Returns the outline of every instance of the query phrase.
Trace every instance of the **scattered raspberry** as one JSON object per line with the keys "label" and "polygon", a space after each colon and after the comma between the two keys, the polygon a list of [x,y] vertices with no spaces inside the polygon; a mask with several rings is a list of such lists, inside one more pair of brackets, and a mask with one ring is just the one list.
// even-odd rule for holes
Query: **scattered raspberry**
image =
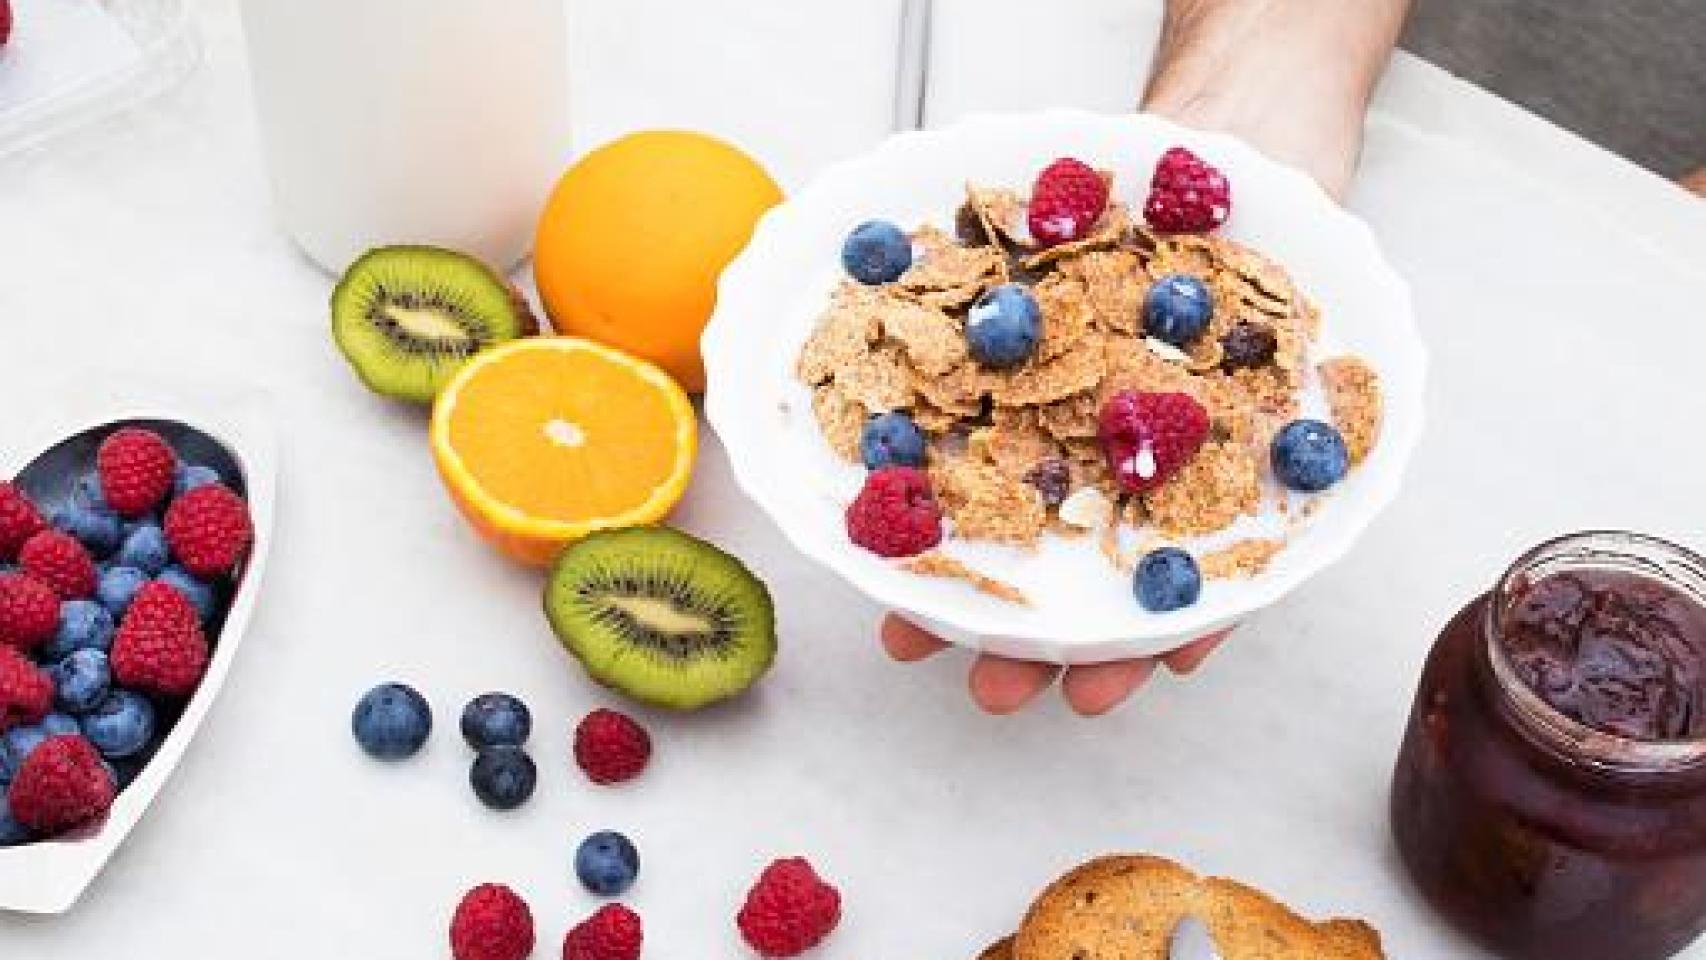
{"label": "scattered raspberry", "polygon": [[1202,233],[1215,229],[1225,222],[1231,211],[1231,193],[1229,183],[1224,175],[1183,147],[1173,147],[1166,151],[1156,165],[1144,211],[1146,221],[1157,230],[1169,233]]}
{"label": "scattered raspberry", "polygon": [[194,691],[207,666],[208,650],[196,611],[178,590],[161,580],[145,584],[138,590],[118,629],[111,648],[110,659],[113,675],[121,684],[149,693],[172,696],[186,696]]}
{"label": "scattered raspberry", "polygon": [[28,652],[54,635],[59,625],[60,601],[53,589],[33,576],[21,573],[2,573],[0,577],[0,644],[8,644]]}
{"label": "scattered raspberry", "polygon": [[1108,179],[1099,172],[1076,159],[1062,158],[1049,165],[1039,176],[1034,186],[1028,210],[1028,224],[1032,236],[1044,247],[1082,239],[1089,235],[1107,206],[1110,190]]}
{"label": "scattered raspberry", "polygon": [[53,707],[54,686],[50,675],[12,647],[0,644],[0,733],[14,726],[38,723]]}
{"label": "scattered raspberry", "polygon": [[98,574],[93,560],[81,543],[69,535],[57,530],[50,529],[39,532],[23,545],[18,555],[20,566],[24,572],[50,587],[62,600],[81,599],[94,596]]}
{"label": "scattered raspberry", "polygon": [[128,427],[114,432],[102,443],[97,452],[96,464],[103,495],[108,504],[123,517],[134,518],[147,514],[162,502],[171,491],[176,462],[174,451],[159,435],[148,429]]}
{"label": "scattered raspberry", "polygon": [[4,47],[8,41],[12,26],[12,14],[9,0],[0,0],[0,47]]}
{"label": "scattered raspberry", "polygon": [[577,764],[595,784],[608,785],[628,781],[638,776],[648,764],[652,747],[648,732],[636,721],[622,713],[607,709],[598,709],[588,714],[578,725],[575,732],[573,750]]}
{"label": "scattered raspberry", "polygon": [[565,937],[562,954],[563,960],[639,960],[643,941],[643,928],[641,918],[632,910],[622,904],[610,904],[601,908],[581,923],[570,929]]}
{"label": "scattered raspberry", "polygon": [[27,540],[46,526],[40,512],[21,490],[11,483],[0,483],[0,560],[11,560],[16,558],[18,551]]}
{"label": "scattered raspberry", "polygon": [[253,529],[247,505],[240,497],[222,485],[210,484],[195,488],[173,502],[165,515],[164,530],[171,551],[185,568],[198,577],[211,578],[229,574],[251,545],[253,537]]}
{"label": "scattered raspberry", "polygon": [[513,890],[501,884],[482,884],[466,893],[454,912],[449,933],[454,960],[523,960],[531,954],[535,944],[534,921],[529,907]]}
{"label": "scattered raspberry", "polygon": [[822,942],[835,928],[840,918],[840,895],[836,889],[820,879],[810,864],[801,857],[775,861],[763,871],[738,914],[737,923],[746,942],[764,958],[781,958],[797,956]]}
{"label": "scattered raspberry", "polygon": [[96,821],[107,812],[114,798],[114,783],[102,766],[99,754],[87,740],[78,735],[68,734],[48,738],[32,751],[18,770],[7,797],[13,816],[26,827],[44,834],[55,834]]}
{"label": "scattered raspberry", "polygon": [[1198,451],[1208,436],[1210,425],[1207,410],[1190,394],[1137,392],[1128,390],[1117,393],[1107,401],[1100,414],[1099,438],[1110,466],[1121,489],[1134,494],[1155,489],[1185,465]]}
{"label": "scattered raspberry", "polygon": [[891,558],[914,556],[935,547],[942,539],[941,511],[932,493],[927,475],[919,469],[908,467],[890,467],[873,471],[868,475],[863,488],[846,511],[846,526],[849,537],[853,542],[882,557]]}

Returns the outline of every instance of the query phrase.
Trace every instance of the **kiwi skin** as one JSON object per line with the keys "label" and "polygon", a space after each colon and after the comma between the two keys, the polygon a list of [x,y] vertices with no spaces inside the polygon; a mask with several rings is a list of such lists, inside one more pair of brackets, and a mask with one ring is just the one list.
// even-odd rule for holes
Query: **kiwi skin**
{"label": "kiwi skin", "polygon": [[373,393],[427,405],[472,355],[494,345],[538,333],[539,325],[524,296],[500,274],[473,257],[441,248],[417,245],[397,245],[372,249],[350,265],[330,297],[333,338],[356,373]]}
{"label": "kiwi skin", "polygon": [[543,600],[547,617],[558,638],[595,681],[643,703],[676,710],[694,710],[741,694],[768,671],[776,655],[777,641],[772,598],[766,586],[737,558],[710,544],[668,526],[643,526],[597,532],[563,550],[552,569]]}

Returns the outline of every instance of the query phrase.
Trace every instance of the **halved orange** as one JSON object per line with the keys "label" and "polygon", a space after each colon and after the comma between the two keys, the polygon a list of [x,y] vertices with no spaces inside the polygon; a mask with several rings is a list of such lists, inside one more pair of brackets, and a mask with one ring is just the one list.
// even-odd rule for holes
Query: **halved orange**
{"label": "halved orange", "polygon": [[687,395],[670,376],[649,362],[586,340],[561,336],[517,340],[478,354],[443,388],[434,405],[430,436],[435,461],[452,499],[480,535],[505,554],[530,565],[545,566],[567,545],[595,531],[652,523],[662,518],[682,497],[691,474],[697,447],[697,418]]}

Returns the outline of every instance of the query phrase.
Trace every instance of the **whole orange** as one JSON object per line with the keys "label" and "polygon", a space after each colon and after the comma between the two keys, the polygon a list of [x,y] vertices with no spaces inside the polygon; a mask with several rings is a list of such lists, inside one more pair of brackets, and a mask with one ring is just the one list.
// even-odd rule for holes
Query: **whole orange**
{"label": "whole orange", "polygon": [[757,162],[725,141],[688,131],[651,131],[630,135],[598,148],[577,162],[557,184],[542,213],[535,242],[534,272],[541,299],[556,331],[611,345],[658,364],[692,393],[703,392],[705,380],[698,339],[715,307],[717,278],[746,244],[759,217],[783,198],[777,184]]}

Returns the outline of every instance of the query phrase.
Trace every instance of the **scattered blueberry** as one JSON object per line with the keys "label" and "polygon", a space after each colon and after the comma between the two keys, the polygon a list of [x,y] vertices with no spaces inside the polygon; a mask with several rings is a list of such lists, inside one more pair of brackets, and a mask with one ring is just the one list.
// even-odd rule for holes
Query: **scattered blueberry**
{"label": "scattered blueberry", "polygon": [[1149,335],[1176,346],[1184,347],[1203,333],[1213,315],[1213,299],[1204,283],[1196,277],[1184,274],[1175,274],[1161,277],[1150,289],[1144,298],[1143,311],[1145,330]]}
{"label": "scattered blueberry", "polygon": [[125,536],[113,560],[116,566],[135,568],[150,576],[158,576],[169,563],[169,550],[161,527],[152,523],[144,523],[138,525]]}
{"label": "scattered blueberry", "polygon": [[95,709],[107,695],[111,682],[111,668],[106,653],[99,649],[87,648],[74,651],[50,669],[50,674],[55,686],[55,703],[62,710],[75,714],[83,714]]}
{"label": "scattered blueberry", "polygon": [[122,530],[122,522],[118,515],[103,506],[95,507],[77,503],[70,503],[53,512],[51,519],[52,525],[78,540],[98,559],[107,557],[118,547]]}
{"label": "scattered blueberry", "polygon": [[79,722],[73,717],[65,713],[56,712],[46,715],[38,725],[47,737],[51,737],[80,734],[81,730]]}
{"label": "scattered blueberry", "polygon": [[0,791],[0,848],[19,845],[28,842],[32,838],[29,830],[20,823],[12,816],[4,791]]}
{"label": "scattered blueberry", "polygon": [[79,650],[107,651],[111,646],[115,629],[114,617],[104,605],[92,600],[73,600],[62,603],[59,628],[56,633],[40,651],[41,657],[50,662],[60,660]]}
{"label": "scattered blueberry", "polygon": [[638,851],[630,840],[619,832],[601,831],[588,836],[579,846],[575,856],[575,870],[580,881],[589,892],[602,897],[617,897],[628,891],[636,880],[640,868]]}
{"label": "scattered blueberry", "polygon": [[352,714],[352,732],[363,750],[377,759],[392,760],[403,759],[414,755],[426,741],[433,724],[430,705],[414,688],[400,683],[385,683],[371,689],[359,701]]}
{"label": "scattered blueberry", "polygon": [[847,273],[863,284],[878,285],[895,281],[911,267],[913,256],[910,238],[894,224],[883,221],[868,221],[854,229],[843,244],[842,261]]}
{"label": "scattered blueberry", "polygon": [[221,483],[222,479],[217,471],[207,466],[195,464],[187,464],[180,461],[174,474],[173,497],[175,498],[201,486]]}
{"label": "scattered blueberry", "polygon": [[122,618],[136,594],[150,579],[147,574],[133,567],[114,566],[102,569],[97,586],[97,598],[115,620]]}
{"label": "scattered blueberry", "polygon": [[460,719],[460,730],[467,743],[477,750],[494,746],[520,746],[525,743],[531,732],[532,721],[530,711],[520,699],[505,693],[487,693],[476,697],[466,705]]}
{"label": "scattered blueberry", "polygon": [[152,738],[155,726],[155,712],[148,700],[132,691],[117,689],[109,693],[94,710],[83,717],[81,723],[83,735],[108,759],[119,759],[133,755],[143,749]]}
{"label": "scattered blueberry", "polygon": [[1197,563],[1189,553],[1176,547],[1163,547],[1150,552],[1139,561],[1134,577],[1134,591],[1141,606],[1152,612],[1169,612],[1187,607],[1195,603],[1200,595],[1202,583]]}
{"label": "scattered blueberry", "polygon": [[1287,487],[1294,490],[1313,493],[1326,489],[1342,479],[1348,468],[1348,452],[1342,437],[1336,428],[1319,420],[1299,419],[1288,424],[1275,435],[1271,448],[1271,462],[1276,477]]}
{"label": "scattered blueberry", "polygon": [[867,468],[873,470],[894,466],[924,467],[926,457],[926,443],[924,435],[907,413],[895,411],[885,413],[869,418],[864,425],[860,441],[862,459]]}
{"label": "scattered blueberry", "polygon": [[998,369],[1010,368],[1021,364],[1033,354],[1042,334],[1042,316],[1036,300],[1024,286],[1016,284],[1003,284],[988,291],[975,302],[967,316],[965,329],[971,355],[983,366]]}
{"label": "scattered blueberry", "polygon": [[215,612],[215,594],[212,586],[189,573],[180,566],[174,564],[166,568],[158,577],[160,581],[174,587],[185,597],[196,610],[204,626],[211,620]]}
{"label": "scattered blueberry", "polygon": [[510,810],[520,806],[530,798],[536,785],[536,765],[523,749],[513,746],[495,746],[482,749],[474,760],[469,777],[471,786],[481,802],[490,808],[498,810]]}

